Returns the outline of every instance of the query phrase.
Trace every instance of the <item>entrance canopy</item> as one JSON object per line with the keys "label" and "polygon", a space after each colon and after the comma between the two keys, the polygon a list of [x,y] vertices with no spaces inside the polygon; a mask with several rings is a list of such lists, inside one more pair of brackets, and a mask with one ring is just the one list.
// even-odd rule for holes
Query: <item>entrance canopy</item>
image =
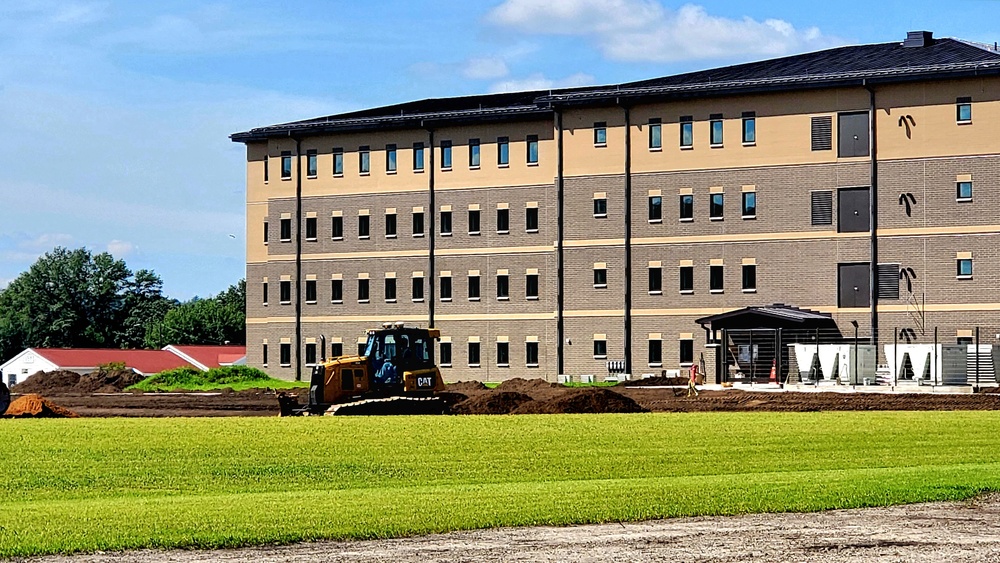
{"label": "entrance canopy", "polygon": [[775,329],[783,329],[796,332],[803,331],[818,331],[828,338],[834,334],[839,337],[840,331],[831,315],[778,303],[773,305],[749,307],[702,318],[696,320],[709,334],[722,330]]}

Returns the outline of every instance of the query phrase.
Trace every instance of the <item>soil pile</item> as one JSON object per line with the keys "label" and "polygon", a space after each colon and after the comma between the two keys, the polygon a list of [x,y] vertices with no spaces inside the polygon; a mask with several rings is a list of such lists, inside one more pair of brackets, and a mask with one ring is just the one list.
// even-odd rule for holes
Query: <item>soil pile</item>
{"label": "soil pile", "polygon": [[20,397],[12,402],[3,415],[4,418],[75,418],[79,416],[76,413],[70,410],[60,406],[36,394],[28,394]]}
{"label": "soil pile", "polygon": [[20,384],[15,386],[11,391],[21,394],[35,393],[49,396],[73,394],[110,393],[121,392],[127,387],[143,380],[144,376],[136,373],[130,369],[98,370],[85,375],[67,371],[37,372]]}
{"label": "soil pile", "polygon": [[654,377],[622,382],[617,385],[619,387],[630,386],[628,387],[662,386],[684,386],[688,385],[689,377],[670,377],[656,376]]}
{"label": "soil pile", "polygon": [[507,391],[499,391],[494,393],[480,393],[452,407],[451,412],[455,414],[509,414],[525,404],[534,401],[531,397],[522,393]]}
{"label": "soil pile", "polygon": [[488,389],[484,383],[477,381],[462,381],[449,384],[446,387],[447,391],[467,394],[473,392],[487,391]]}
{"label": "soil pile", "polygon": [[542,392],[554,389],[566,389],[566,387],[555,383],[551,383],[541,379],[532,379],[514,378],[505,381],[498,385],[496,391],[523,393],[528,395],[534,397],[533,393]]}
{"label": "soil pile", "polygon": [[593,413],[633,413],[650,412],[633,400],[620,394],[605,388],[581,388],[571,390],[546,400],[529,402],[522,405],[515,410],[513,414],[570,414]]}

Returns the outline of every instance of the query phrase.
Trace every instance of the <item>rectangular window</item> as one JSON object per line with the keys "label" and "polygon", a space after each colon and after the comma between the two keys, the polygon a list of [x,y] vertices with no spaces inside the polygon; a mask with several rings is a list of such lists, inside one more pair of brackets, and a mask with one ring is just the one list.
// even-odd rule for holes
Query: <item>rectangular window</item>
{"label": "rectangular window", "polygon": [[367,350],[367,343],[365,342],[358,342],[357,345],[357,355],[360,356],[365,356],[365,354]]}
{"label": "rectangular window", "polygon": [[593,342],[593,355],[595,359],[603,359],[607,357],[607,341],[602,339],[595,339]]}
{"label": "rectangular window", "polygon": [[268,282],[262,282],[262,305],[268,305],[269,299],[269,286]]}
{"label": "rectangular window", "polygon": [[412,295],[411,300],[414,302],[422,302],[424,299],[424,279],[422,276],[412,277],[411,290]]}
{"label": "rectangular window", "polygon": [[311,241],[317,240],[317,230],[318,232],[317,223],[318,219],[315,217],[306,217],[306,229],[305,227],[306,235],[306,240]]}
{"label": "rectangular window", "polygon": [[710,293],[722,293],[724,290],[724,270],[722,265],[710,265]]}
{"label": "rectangular window", "polygon": [[343,342],[332,342],[330,345],[330,352],[331,358],[336,358],[340,357],[344,355],[343,348]]}
{"label": "rectangular window", "polygon": [[650,267],[648,270],[648,292],[651,294],[662,294],[662,269],[659,267]]}
{"label": "rectangular window", "polygon": [[292,175],[292,157],[290,151],[282,151],[281,156],[281,179],[286,180],[291,179]]}
{"label": "rectangular window", "polygon": [[680,119],[680,148],[693,148],[693,116],[682,116]]}
{"label": "rectangular window", "polygon": [[526,232],[533,233],[538,232],[539,228],[539,213],[537,207],[527,207],[525,213],[525,218]]}
{"label": "rectangular window", "polygon": [[832,225],[832,206],[833,194],[832,190],[825,190],[821,191],[814,191],[810,193],[811,201],[811,225]]}
{"label": "rectangular window", "polygon": [[441,140],[441,166],[443,170],[450,170],[452,167],[452,142],[449,140]]}
{"label": "rectangular window", "polygon": [[416,173],[424,170],[424,162],[425,154],[424,143],[420,142],[413,143],[413,169]]}
{"label": "rectangular window", "polygon": [[594,146],[606,146],[607,142],[607,136],[606,122],[594,122]]}
{"label": "rectangular window", "polygon": [[468,152],[469,159],[468,163],[470,168],[479,168],[480,164],[480,139],[469,139],[468,146],[469,154]]}
{"label": "rectangular window", "polygon": [[397,283],[396,278],[384,278],[384,298],[386,302],[396,302],[397,298]]}
{"label": "rectangular window", "polygon": [[832,150],[832,116],[811,117],[811,151],[817,151]]}
{"label": "rectangular window", "polygon": [[480,342],[468,342],[468,365],[471,367],[479,367],[481,359],[480,358]]}
{"label": "rectangular window", "polygon": [[658,367],[662,365],[662,340],[656,339],[650,339],[648,342],[648,365],[651,367]]}
{"label": "rectangular window", "polygon": [[331,282],[331,302],[336,304],[343,303],[343,279],[332,279]]}
{"label": "rectangular window", "polygon": [[723,118],[722,114],[712,114],[710,117],[710,144],[714,147],[719,147],[723,146]]}
{"label": "rectangular window", "polygon": [[660,222],[662,219],[662,196],[650,196],[648,199],[648,222]]}
{"label": "rectangular window", "polygon": [[266,244],[269,242],[269,222],[264,220],[263,225],[263,243]]}
{"label": "rectangular window", "polygon": [[307,176],[310,178],[315,178],[317,175],[317,150],[307,150]]}
{"label": "rectangular window", "polygon": [[528,165],[533,165],[539,163],[539,150],[538,135],[528,135],[526,141],[526,161]]}
{"label": "rectangular window", "polygon": [[679,269],[679,289],[681,293],[694,293],[693,269],[694,270],[693,266],[681,266]]}
{"label": "rectangular window", "polygon": [[496,222],[497,232],[501,234],[505,234],[509,233],[509,209],[503,208],[501,209],[497,209],[497,213]]}
{"label": "rectangular window", "polygon": [[269,183],[269,159],[266,155],[263,161],[263,179],[264,183]]}
{"label": "rectangular window", "polygon": [[333,176],[342,176],[344,172],[344,156],[342,148],[333,148]]}
{"label": "rectangular window", "polygon": [[509,342],[496,342],[496,361],[498,367],[509,367]]}
{"label": "rectangular window", "polygon": [[648,127],[648,145],[649,149],[653,150],[662,149],[662,126],[661,119],[657,118],[653,118],[649,120]]}
{"label": "rectangular window", "polygon": [[724,194],[720,193],[715,193],[710,195],[710,219],[715,220],[723,219],[724,215]]}
{"label": "rectangular window", "polygon": [[306,280],[306,296],[305,298],[307,303],[314,304],[317,300],[317,284],[316,280]]}
{"label": "rectangular window", "polygon": [[972,119],[972,101],[971,97],[959,97],[956,102],[956,119],[959,124],[971,123]]}
{"label": "rectangular window", "polygon": [[331,232],[333,240],[343,240],[343,216],[333,216],[331,219]]}
{"label": "rectangular window", "polygon": [[314,343],[307,343],[305,346],[305,363],[308,365],[312,365],[316,363],[317,355],[317,345]]}
{"label": "rectangular window", "polygon": [[440,218],[440,232],[442,236],[450,236],[452,233],[452,211],[441,211]]}
{"label": "rectangular window", "polygon": [[468,299],[471,301],[478,301],[481,295],[480,280],[480,275],[469,275],[468,280]]}
{"label": "rectangular window", "polygon": [[679,363],[683,366],[688,366],[694,362],[694,342],[690,339],[681,339],[679,342]]}
{"label": "rectangular window", "polygon": [[424,234],[424,212],[413,212],[412,219],[412,235],[415,237],[422,237]]}
{"label": "rectangular window", "polygon": [[595,288],[603,288],[607,287],[607,271],[606,267],[595,266],[593,273],[593,284]]}
{"label": "rectangular window", "polygon": [[509,276],[505,274],[498,274],[496,280],[496,292],[498,300],[509,300]]}
{"label": "rectangular window", "polygon": [[370,280],[366,278],[361,278],[357,280],[358,292],[358,299],[357,299],[359,303],[365,303],[369,302],[370,298]]}
{"label": "rectangular window", "polygon": [[742,192],[742,217],[747,219],[756,217],[756,192]]}
{"label": "rectangular window", "polygon": [[292,236],[291,229],[291,218],[282,218],[279,223],[280,229],[280,240],[283,242],[289,242]]}
{"label": "rectangular window", "polygon": [[961,181],[956,183],[957,189],[957,199],[960,201],[968,201],[972,199],[973,187],[972,181]]}
{"label": "rectangular window", "polygon": [[537,367],[539,364],[539,342],[526,342],[525,347],[526,367]]}
{"label": "rectangular window", "polygon": [[539,298],[539,274],[526,274],[526,298],[529,300],[534,300]]}
{"label": "rectangular window", "polygon": [[755,292],[757,287],[756,282],[756,264],[742,264],[742,288],[743,292],[749,292],[747,293]]}
{"label": "rectangular window", "polygon": [[480,235],[480,221],[481,215],[480,210],[468,210],[468,217],[469,235]]}
{"label": "rectangular window", "polygon": [[452,342],[439,342],[439,353],[440,365],[443,367],[450,367],[452,364]]}
{"label": "rectangular window", "polygon": [[385,216],[385,234],[386,238],[396,238],[397,234],[397,215],[394,213],[387,213]]}
{"label": "rectangular window", "polygon": [[279,360],[282,367],[291,367],[291,343],[280,343],[280,356]]}
{"label": "rectangular window", "polygon": [[509,165],[509,137],[499,137],[497,140],[497,165],[503,167]]}
{"label": "rectangular window", "polygon": [[388,144],[386,147],[386,171],[390,173],[394,173],[397,169],[397,145],[393,144]]}
{"label": "rectangular window", "polygon": [[362,174],[370,174],[370,146],[360,146],[359,149],[359,172]]}
{"label": "rectangular window", "polygon": [[281,304],[285,305],[290,304],[291,300],[291,282],[288,280],[283,280],[279,282],[279,299]]}
{"label": "rectangular window", "polygon": [[439,278],[440,292],[440,301],[452,301],[452,278],[449,276],[443,276]]}
{"label": "rectangular window", "polygon": [[[268,364],[268,343],[267,345],[266,343],[262,345],[262,363],[266,368]],[[13,386],[13,382],[12,384],[8,387]]]}
{"label": "rectangular window", "polygon": [[693,221],[693,213],[694,209],[693,196],[692,194],[679,195],[679,217],[680,221]]}
{"label": "rectangular window", "polygon": [[607,217],[607,197],[600,197],[593,200],[594,216],[600,218]]}
{"label": "rectangular window", "polygon": [[971,278],[973,275],[973,262],[971,258],[961,258],[957,260],[957,277],[963,279]]}
{"label": "rectangular window", "polygon": [[360,215],[358,218],[358,234],[359,238],[364,239],[368,239],[370,236],[370,216],[366,215]]}
{"label": "rectangular window", "polygon": [[755,112],[743,112],[742,117],[742,143],[745,145],[750,145],[755,144],[756,140],[755,115]]}
{"label": "rectangular window", "polygon": [[838,113],[838,157],[860,157],[869,155],[869,112],[864,112]]}

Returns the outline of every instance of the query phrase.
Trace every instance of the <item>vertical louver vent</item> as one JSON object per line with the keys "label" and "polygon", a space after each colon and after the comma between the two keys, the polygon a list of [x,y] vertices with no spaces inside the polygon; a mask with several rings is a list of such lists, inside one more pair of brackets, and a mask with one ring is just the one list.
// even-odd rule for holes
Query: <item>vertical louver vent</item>
{"label": "vertical louver vent", "polygon": [[832,150],[832,116],[811,117],[811,146],[813,151]]}
{"label": "vertical louver vent", "polygon": [[890,300],[899,299],[899,278],[900,264],[878,264],[877,271],[877,294],[879,299],[888,299]]}
{"label": "vertical louver vent", "polygon": [[832,225],[832,214],[833,191],[813,191],[811,194],[811,221],[812,225]]}

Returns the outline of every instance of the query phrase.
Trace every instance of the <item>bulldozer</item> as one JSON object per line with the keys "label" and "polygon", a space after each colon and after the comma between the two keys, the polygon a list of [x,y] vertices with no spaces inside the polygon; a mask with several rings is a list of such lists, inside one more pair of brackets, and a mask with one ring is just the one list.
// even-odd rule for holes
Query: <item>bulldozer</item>
{"label": "bulldozer", "polygon": [[381,328],[368,330],[364,354],[337,357],[327,360],[325,356],[326,340],[321,336],[321,359],[312,367],[307,405],[299,405],[297,396],[283,393],[278,395],[281,416],[312,415],[326,414],[339,415],[443,414],[448,406],[434,393],[445,390],[444,383],[433,356],[433,342],[440,337],[440,330],[405,326],[403,322],[383,324]]}

